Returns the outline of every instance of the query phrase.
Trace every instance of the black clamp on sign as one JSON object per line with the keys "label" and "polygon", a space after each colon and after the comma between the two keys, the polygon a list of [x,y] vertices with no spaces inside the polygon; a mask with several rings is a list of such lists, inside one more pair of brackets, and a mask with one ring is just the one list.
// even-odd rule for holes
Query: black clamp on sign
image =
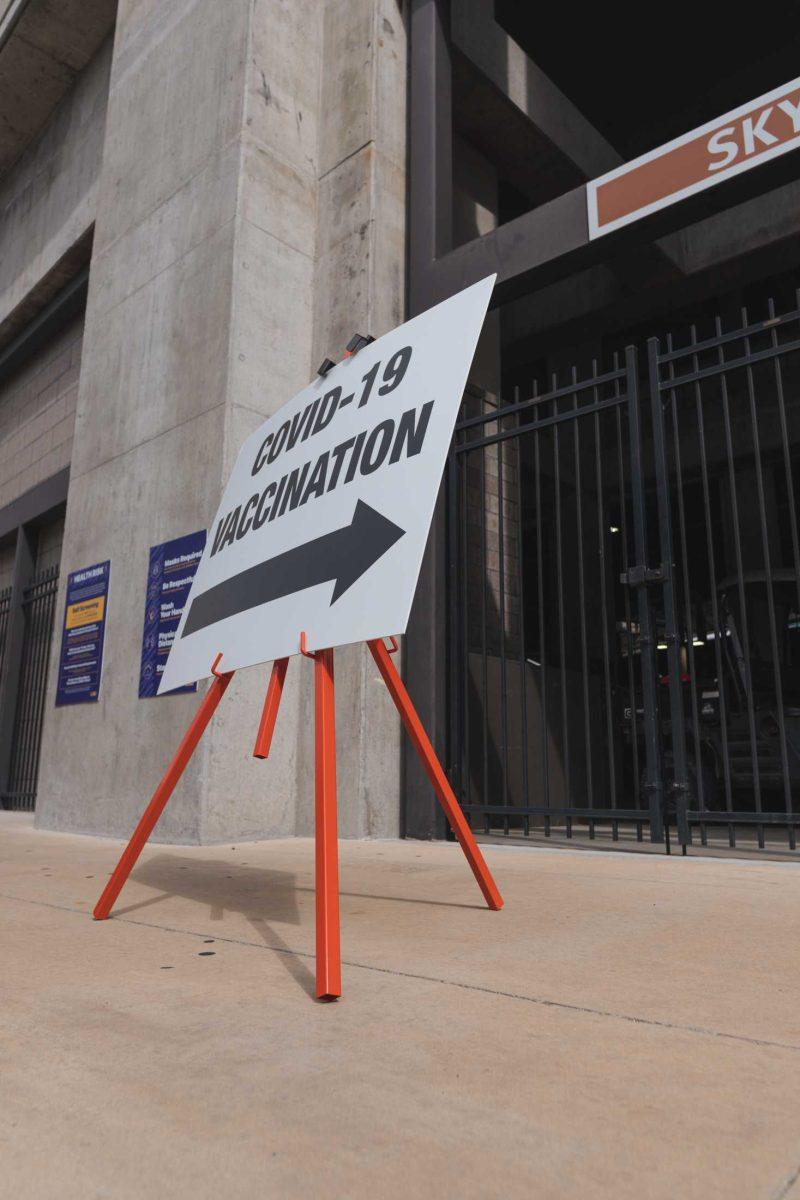
{"label": "black clamp on sign", "polygon": [[346,354],[350,357],[366,346],[375,341],[375,339],[371,334],[364,335],[356,333],[347,344],[346,349]]}
{"label": "black clamp on sign", "polygon": [[[366,346],[375,341],[375,339],[371,334],[364,335],[355,333],[346,346],[345,357],[350,357]],[[317,375],[325,377],[336,364],[332,359],[326,357],[318,369]]]}

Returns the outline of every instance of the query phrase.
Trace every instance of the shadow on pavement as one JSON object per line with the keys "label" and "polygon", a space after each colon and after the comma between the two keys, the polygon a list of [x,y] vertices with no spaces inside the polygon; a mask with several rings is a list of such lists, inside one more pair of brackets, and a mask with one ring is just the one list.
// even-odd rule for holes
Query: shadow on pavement
{"label": "shadow on pavement", "polygon": [[136,867],[131,876],[136,882],[158,890],[159,894],[134,904],[115,908],[111,917],[125,917],[174,897],[188,899],[202,906],[209,905],[209,918],[213,921],[222,920],[226,911],[240,913],[267,948],[278,952],[278,958],[292,977],[310,997],[315,998],[315,977],[304,956],[291,949],[270,922],[299,926],[300,920],[297,904],[296,877],[293,873],[237,863],[233,855],[230,860],[187,859],[181,856],[161,853]]}

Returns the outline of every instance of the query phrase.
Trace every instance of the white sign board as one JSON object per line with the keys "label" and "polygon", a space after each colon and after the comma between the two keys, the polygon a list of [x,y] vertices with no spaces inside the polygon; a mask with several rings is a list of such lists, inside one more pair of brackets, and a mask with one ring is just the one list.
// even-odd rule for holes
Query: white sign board
{"label": "white sign board", "polygon": [[244,443],[227,485],[192,586],[159,687],[159,694],[207,676],[218,652],[223,655],[219,670],[228,671],[298,653],[301,630],[306,632],[308,649],[315,650],[405,632],[438,490],[466,380],[494,284],[492,275],[380,338],[311,383],[267,421]]}

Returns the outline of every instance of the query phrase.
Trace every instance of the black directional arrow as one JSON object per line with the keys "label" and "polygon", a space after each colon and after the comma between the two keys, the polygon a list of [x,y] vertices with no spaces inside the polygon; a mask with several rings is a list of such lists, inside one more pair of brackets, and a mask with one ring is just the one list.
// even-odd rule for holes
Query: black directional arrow
{"label": "black directional arrow", "polygon": [[246,570],[212,587],[193,600],[181,637],[186,636],[236,614],[316,585],[336,580],[330,603],[334,603],[406,532],[360,499],[356,506],[351,524],[305,543]]}

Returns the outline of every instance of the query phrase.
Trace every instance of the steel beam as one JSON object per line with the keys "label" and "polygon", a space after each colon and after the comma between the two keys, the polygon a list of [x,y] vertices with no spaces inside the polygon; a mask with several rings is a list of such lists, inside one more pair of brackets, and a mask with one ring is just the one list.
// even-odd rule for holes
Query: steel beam
{"label": "steel beam", "polygon": [[493,7],[482,0],[452,0],[452,43],[511,106],[569,163],[579,172],[578,178],[592,178],[619,165],[624,160],[599,132],[495,19]]}
{"label": "steel beam", "polygon": [[[412,314],[428,306],[425,302],[425,282],[427,266],[452,248],[452,155],[451,66],[449,42],[446,31],[449,26],[449,6],[445,0],[413,0],[410,21],[410,67],[409,98],[410,122],[409,201],[411,212],[409,247],[409,305]],[[416,281],[422,286],[418,295],[415,291]]]}
{"label": "steel beam", "polygon": [[0,542],[16,536],[17,529],[21,526],[37,526],[47,521],[66,505],[70,474],[68,467],[26,492],[0,510]]}
{"label": "steel beam", "polygon": [[794,151],[669,206],[656,213],[594,240],[589,239],[585,184],[431,261],[411,260],[411,316],[496,271],[499,278],[491,303],[494,308],[537,288],[563,278],[579,270],[602,263],[613,268],[615,256],[639,246],[648,246],[653,240],[736,205],[783,184],[797,176],[799,151]]}
{"label": "steel beam", "polygon": [[67,285],[61,288],[53,298],[25,327],[22,331],[0,350],[0,383],[11,376],[21,365],[42,347],[48,344],[59,330],[70,320],[85,310],[88,288],[89,266],[82,268]]}

